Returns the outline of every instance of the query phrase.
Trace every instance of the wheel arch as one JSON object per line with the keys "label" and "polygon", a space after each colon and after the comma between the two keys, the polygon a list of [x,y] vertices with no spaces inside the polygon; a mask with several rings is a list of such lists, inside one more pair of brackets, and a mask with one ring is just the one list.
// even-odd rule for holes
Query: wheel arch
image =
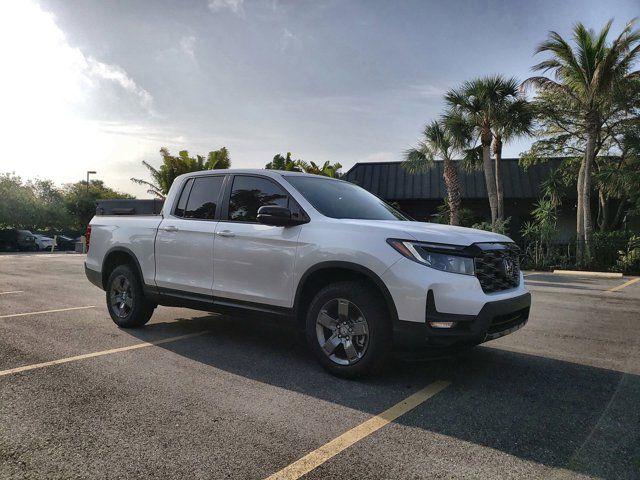
{"label": "wheel arch", "polygon": [[133,265],[143,286],[144,284],[144,278],[142,274],[142,270],[136,255],[128,247],[117,246],[110,249],[105,256],[102,264],[101,273],[103,289],[106,289],[108,279],[112,271],[118,266],[125,264]]}
{"label": "wheel arch", "polygon": [[388,289],[380,277],[374,271],[355,263],[340,261],[327,261],[314,265],[305,272],[298,283],[294,300],[294,314],[298,325],[303,325],[307,306],[317,291],[324,286],[338,281],[349,280],[361,280],[382,294],[389,313],[392,325],[397,322],[398,316],[394,301]]}

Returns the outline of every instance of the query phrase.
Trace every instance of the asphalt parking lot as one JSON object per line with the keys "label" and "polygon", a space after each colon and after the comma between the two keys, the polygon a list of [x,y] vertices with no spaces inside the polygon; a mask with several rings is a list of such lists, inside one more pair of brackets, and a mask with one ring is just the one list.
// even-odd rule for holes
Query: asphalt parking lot
{"label": "asphalt parking lot", "polygon": [[296,333],[272,321],[226,317],[189,310],[159,307],[147,327],[134,331],[119,330],[111,321],[105,307],[103,293],[84,279],[82,254],[29,255],[0,255],[0,478],[269,478],[383,478],[640,478],[640,281],[628,278],[611,280],[532,273],[526,279],[534,297],[530,323],[515,333],[458,355],[415,362],[395,361],[381,377],[362,381],[340,380],[322,372]]}

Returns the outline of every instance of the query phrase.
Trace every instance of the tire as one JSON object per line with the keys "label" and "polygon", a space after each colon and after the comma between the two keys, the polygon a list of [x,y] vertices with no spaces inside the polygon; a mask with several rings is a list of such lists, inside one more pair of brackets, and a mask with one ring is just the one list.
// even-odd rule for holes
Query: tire
{"label": "tire", "polygon": [[316,358],[325,370],[334,375],[345,378],[356,378],[379,373],[385,365],[390,353],[392,336],[390,319],[387,306],[375,292],[362,283],[351,281],[332,283],[323,288],[315,295],[308,308],[305,326],[307,341]]}
{"label": "tire", "polygon": [[113,270],[109,277],[106,287],[106,297],[107,307],[113,321],[121,328],[135,328],[140,327],[146,324],[152,316],[155,306],[152,302],[145,298],[140,280],[134,269],[129,265],[120,265]]}

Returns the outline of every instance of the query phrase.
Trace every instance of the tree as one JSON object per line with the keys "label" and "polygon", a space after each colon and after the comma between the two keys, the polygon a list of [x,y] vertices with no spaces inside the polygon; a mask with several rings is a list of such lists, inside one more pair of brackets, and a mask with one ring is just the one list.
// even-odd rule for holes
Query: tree
{"label": "tree", "polygon": [[99,180],[91,180],[88,187],[86,181],[81,181],[64,185],[63,188],[64,201],[67,211],[73,216],[73,221],[71,228],[80,232],[84,231],[89,222],[96,212],[96,201],[100,199],[108,199],[133,198],[131,195],[119,192],[105,185],[103,181]]}
{"label": "tree", "polygon": [[162,157],[162,163],[159,168],[155,168],[147,162],[143,160],[142,164],[148,169],[152,179],[150,181],[134,178],[130,178],[135,183],[149,187],[148,193],[162,199],[167,195],[172,184],[176,177],[185,173],[197,171],[216,169],[228,169],[231,165],[228,149],[224,147],[214,151],[210,151],[206,158],[202,156],[198,155],[194,158],[190,157],[187,150],[180,151],[177,156],[171,156],[166,146],[159,150]]}
{"label": "tree", "polygon": [[444,161],[444,169],[443,176],[447,193],[447,202],[449,210],[450,225],[459,225],[459,212],[461,205],[461,195],[457,167],[453,158],[457,150],[455,140],[448,129],[442,122],[433,121],[424,128],[423,137],[416,148],[411,149],[406,152],[403,167],[411,173],[422,172],[432,168],[436,159]]}
{"label": "tree", "polygon": [[340,163],[331,164],[328,160],[323,165],[319,165],[312,161],[310,162],[306,162],[300,159],[293,160],[291,152],[287,152],[286,157],[279,154],[275,155],[272,161],[268,163],[264,169],[268,169],[286,171],[304,172],[313,174],[326,176],[330,177],[339,178],[341,174],[339,170],[343,167]]}
{"label": "tree", "polygon": [[[504,135],[512,136],[525,129],[511,125],[507,117],[509,112],[524,110],[526,102],[521,98],[517,82],[514,78],[506,79],[499,74],[480,78],[465,82],[460,89],[451,89],[444,97],[449,109],[445,115],[445,124],[459,145],[479,143],[479,147],[467,148],[467,155],[476,155],[481,152],[485,181],[491,212],[491,220],[493,227],[500,218],[500,212],[504,210],[502,206],[503,200],[499,198],[496,171],[501,166],[491,161],[491,148],[495,135],[494,130],[498,127],[501,137],[499,147],[500,155]],[[502,192],[501,174],[497,173],[500,180],[500,195]],[[518,112],[522,121],[526,118],[523,112]]]}
{"label": "tree", "polygon": [[218,150],[209,152],[205,165],[205,169],[229,169],[231,166],[231,162],[228,150],[226,147],[222,147]]}
{"label": "tree", "polygon": [[12,174],[7,173],[0,176],[0,218],[0,228],[23,228],[28,229],[32,228],[36,221],[38,214],[38,207],[35,195],[32,189],[28,185],[23,183],[21,178]]}
{"label": "tree", "polygon": [[302,170],[300,166],[300,160],[293,160],[291,152],[287,152],[286,156],[282,156],[281,154],[276,154],[273,158],[273,160],[266,165],[264,169],[270,169],[274,170],[287,171],[301,172]]}
{"label": "tree", "polygon": [[582,23],[577,23],[573,30],[573,46],[555,31],[549,32],[548,38],[537,47],[536,53],[548,53],[552,56],[534,66],[533,70],[545,73],[551,71],[554,75],[554,79],[544,76],[535,76],[525,80],[525,85],[533,85],[543,92],[550,92],[565,96],[575,109],[580,122],[579,127],[584,136],[584,151],[576,188],[578,197],[576,229],[577,233],[577,255],[579,264],[590,260],[592,252],[591,242],[593,229],[591,206],[592,174],[606,117],[612,112],[611,107],[617,92],[625,90],[627,86],[640,72],[631,70],[634,62],[640,53],[640,30],[633,30],[635,20],[631,20],[613,42],[608,43],[608,35],[613,21],[608,22],[599,33],[586,28]]}
{"label": "tree", "polygon": [[342,167],[341,163],[337,163],[331,164],[329,161],[325,161],[323,165],[319,165],[312,161],[311,162],[307,162],[300,160],[297,162],[304,172],[312,174],[326,176],[334,178],[339,178],[341,175],[339,171]]}
{"label": "tree", "polygon": [[533,110],[529,102],[523,98],[518,98],[518,85],[514,79],[509,79],[509,95],[502,98],[502,102],[500,102],[493,128],[493,152],[495,160],[496,191],[497,201],[497,212],[498,220],[503,221],[505,217],[504,208],[504,194],[502,177],[501,172],[501,164],[503,144],[510,141],[519,136],[531,134],[533,119]]}
{"label": "tree", "polygon": [[10,174],[0,175],[0,228],[15,228],[36,231],[63,232],[74,235],[84,231],[90,219],[95,215],[96,205],[96,200],[106,198],[131,198],[131,196],[116,191],[104,185],[102,181],[92,179],[88,190],[86,181],[82,181],[59,188],[50,180],[40,180],[23,182],[20,177]]}

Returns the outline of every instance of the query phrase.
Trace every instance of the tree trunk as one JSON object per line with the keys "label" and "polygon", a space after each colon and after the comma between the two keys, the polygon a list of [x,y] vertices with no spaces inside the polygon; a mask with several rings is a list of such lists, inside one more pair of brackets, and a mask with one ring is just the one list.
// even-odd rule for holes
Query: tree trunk
{"label": "tree trunk", "polygon": [[593,122],[589,122],[587,128],[587,142],[585,154],[583,188],[583,203],[584,225],[584,250],[585,260],[588,264],[591,260],[592,254],[592,240],[593,228],[591,206],[591,200],[592,170],[595,158],[595,150],[597,138],[597,126]]}
{"label": "tree trunk", "polygon": [[577,200],[576,223],[576,262],[578,266],[582,266],[584,259],[584,220],[583,205],[584,201],[583,197],[584,189],[584,167],[585,159],[583,158],[579,172],[577,184]]}
{"label": "tree trunk", "polygon": [[621,198],[617,208],[616,213],[612,226],[615,229],[622,228],[622,225],[621,225],[624,214],[625,213],[626,199],[624,196],[623,198]]}
{"label": "tree trunk", "polygon": [[599,200],[598,225],[600,231],[607,231],[609,228],[609,203],[607,198],[605,194],[601,188],[598,192]]}
{"label": "tree trunk", "polygon": [[501,171],[501,161],[502,147],[503,145],[501,135],[496,135],[493,146],[495,161],[496,197],[497,195],[497,217],[500,221],[504,220],[504,199],[502,178]]}
{"label": "tree trunk", "polygon": [[491,147],[492,135],[491,131],[488,127],[484,127],[481,135],[481,139],[483,158],[483,165],[485,180],[491,213],[492,230],[496,232],[497,208],[497,200],[495,174],[494,165],[491,159]]}
{"label": "tree trunk", "polygon": [[444,179],[448,197],[448,203],[450,211],[450,224],[455,226],[459,225],[459,211],[461,204],[460,186],[457,169],[457,167],[452,159],[444,159]]}

